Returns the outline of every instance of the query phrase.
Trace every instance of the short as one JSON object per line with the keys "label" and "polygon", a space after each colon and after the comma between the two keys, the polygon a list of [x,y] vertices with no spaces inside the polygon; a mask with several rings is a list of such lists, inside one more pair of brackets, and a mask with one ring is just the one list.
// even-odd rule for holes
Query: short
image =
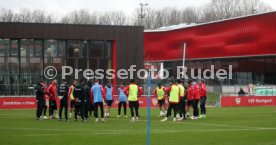
{"label": "short", "polygon": [[107,106],[112,106],[113,100],[107,100],[106,103]]}
{"label": "short", "polygon": [[70,103],[70,107],[71,109],[75,108],[75,100],[71,100]]}
{"label": "short", "polygon": [[56,100],[49,100],[49,105],[53,110],[57,110],[57,105]]}
{"label": "short", "polygon": [[161,107],[161,106],[165,105],[165,100],[163,98],[162,100],[158,100],[159,107]]}
{"label": "short", "polygon": [[187,102],[187,106],[193,106],[194,102],[194,100],[188,100]]}

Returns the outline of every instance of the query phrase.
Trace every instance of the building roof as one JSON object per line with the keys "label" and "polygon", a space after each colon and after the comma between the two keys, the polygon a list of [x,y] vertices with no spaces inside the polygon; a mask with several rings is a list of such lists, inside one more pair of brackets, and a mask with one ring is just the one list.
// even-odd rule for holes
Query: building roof
{"label": "building roof", "polygon": [[151,30],[144,30],[144,32],[161,32],[170,31],[174,30],[187,28],[191,27],[195,27],[198,26],[211,24],[221,22],[234,20],[239,19],[250,17],[266,14],[271,13],[275,13],[276,11],[272,11],[268,12],[255,14],[252,14],[245,16],[236,17],[232,18],[219,20],[215,21],[206,22],[200,23],[202,22],[194,23],[183,23],[174,25],[166,26],[158,28]]}

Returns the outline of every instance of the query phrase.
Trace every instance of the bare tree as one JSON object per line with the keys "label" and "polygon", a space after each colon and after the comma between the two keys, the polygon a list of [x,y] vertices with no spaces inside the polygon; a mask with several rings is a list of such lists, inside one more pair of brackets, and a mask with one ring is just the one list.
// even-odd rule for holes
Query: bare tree
{"label": "bare tree", "polygon": [[101,14],[99,17],[99,24],[104,25],[108,25],[112,24],[112,19],[111,21],[112,16],[110,12],[108,12]]}
{"label": "bare tree", "polygon": [[[144,11],[146,15],[143,19],[143,24],[145,29],[154,29],[159,28],[165,26],[174,25],[183,23],[187,23],[206,22],[219,20],[226,19],[254,14],[271,11],[272,9],[271,7],[260,0],[212,0],[203,6],[199,7],[187,7],[183,9],[178,9],[171,7],[167,7],[160,9],[153,9],[149,7],[145,7]],[[121,11],[113,11],[101,13],[97,12],[92,13],[85,9],[76,10],[71,12],[64,16],[58,16],[57,13],[45,13],[44,11],[40,10],[20,9],[20,11],[16,13],[11,10],[2,8],[0,11],[0,21],[5,22],[22,22],[45,23],[58,23],[81,24],[91,24],[114,25],[140,25],[140,20],[139,22],[138,16],[140,13],[140,9],[137,8],[132,16],[133,17],[127,17],[127,15]]]}
{"label": "bare tree", "polygon": [[8,9],[6,9],[2,8],[0,11],[0,21],[5,22],[12,22],[14,18],[14,12]]}
{"label": "bare tree", "polygon": [[77,10],[70,13],[69,15],[71,18],[71,23],[76,24],[89,24],[90,22],[90,12],[89,14],[88,10],[82,9],[81,10]]}
{"label": "bare tree", "polygon": [[201,15],[201,21],[205,22],[210,21],[218,20],[227,19],[240,16],[244,16],[257,13],[267,12],[272,10],[272,8],[261,1],[259,0],[213,0],[208,4],[207,4],[202,8]]}
{"label": "bare tree", "polygon": [[41,10],[34,10],[32,13],[32,17],[31,15],[32,19],[32,22],[37,23],[45,23],[46,17],[45,12]]}
{"label": "bare tree", "polygon": [[181,23],[189,23],[187,24],[198,22],[198,14],[199,14],[196,8],[194,7],[189,7],[185,8],[182,12]]}
{"label": "bare tree", "polygon": [[50,14],[46,15],[45,19],[45,23],[55,23],[60,22],[56,19],[58,19],[57,15],[53,14]]}
{"label": "bare tree", "polygon": [[32,20],[32,14],[31,10],[24,8],[22,9],[20,9],[19,13],[15,14],[15,16],[14,21],[17,22],[24,22],[22,23],[27,22],[31,22]]}
{"label": "bare tree", "polygon": [[110,13],[111,17],[110,18],[112,22],[111,23],[111,24],[116,25],[124,25],[128,23],[127,20],[127,18],[125,14],[121,11],[114,11]]}
{"label": "bare tree", "polygon": [[77,10],[73,11],[67,15],[63,16],[60,20],[61,23],[65,23],[78,24],[96,24],[97,22],[97,17],[95,15],[91,15],[88,10],[84,9],[79,9],[81,10]]}
{"label": "bare tree", "polygon": [[181,22],[181,11],[175,8],[169,8],[168,11],[169,14],[168,19],[168,24],[171,25],[180,24]]}

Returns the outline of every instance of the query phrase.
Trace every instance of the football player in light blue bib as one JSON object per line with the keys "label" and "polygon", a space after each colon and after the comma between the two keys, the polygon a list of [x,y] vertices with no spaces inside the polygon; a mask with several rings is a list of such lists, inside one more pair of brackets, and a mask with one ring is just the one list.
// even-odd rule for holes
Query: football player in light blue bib
{"label": "football player in light blue bib", "polygon": [[110,109],[113,103],[113,93],[114,95],[113,91],[113,87],[112,87],[110,82],[108,82],[106,88],[105,86],[106,101],[106,111],[105,115],[106,117],[110,117]]}
{"label": "football player in light blue bib", "polygon": [[117,93],[118,93],[119,104],[118,105],[118,117],[119,119],[121,112],[121,108],[123,104],[124,110],[124,115],[127,119],[126,110],[126,106],[127,98],[124,92],[124,90],[125,88],[123,83],[121,83],[119,88],[118,89]]}

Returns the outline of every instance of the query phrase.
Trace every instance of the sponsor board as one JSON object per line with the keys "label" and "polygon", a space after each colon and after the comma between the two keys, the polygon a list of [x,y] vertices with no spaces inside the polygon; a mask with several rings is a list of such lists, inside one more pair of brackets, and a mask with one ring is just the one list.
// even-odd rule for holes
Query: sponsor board
{"label": "sponsor board", "polygon": [[29,109],[36,108],[36,99],[33,97],[1,97],[0,100],[0,109]]}
{"label": "sponsor board", "polygon": [[276,106],[276,96],[236,96],[238,97],[230,96],[222,96],[221,99],[221,107],[239,106]]}
{"label": "sponsor board", "polygon": [[[0,109],[33,109],[37,107],[37,105],[36,98],[31,96],[27,97],[29,96],[20,97],[22,96],[14,96],[10,97],[6,96],[4,97],[0,97]],[[148,107],[147,106],[147,97],[145,96],[141,96],[143,97],[139,97],[139,107],[144,108]],[[149,105],[152,107],[158,107],[158,99],[155,97],[151,96],[150,99],[151,104]],[[117,108],[119,103],[119,100],[117,96],[114,96],[114,98],[112,106],[113,108]],[[57,99],[57,104],[59,108],[59,99]],[[168,102],[167,99],[166,102]],[[46,102],[48,102],[47,100]],[[47,104],[48,106],[48,103]]]}

